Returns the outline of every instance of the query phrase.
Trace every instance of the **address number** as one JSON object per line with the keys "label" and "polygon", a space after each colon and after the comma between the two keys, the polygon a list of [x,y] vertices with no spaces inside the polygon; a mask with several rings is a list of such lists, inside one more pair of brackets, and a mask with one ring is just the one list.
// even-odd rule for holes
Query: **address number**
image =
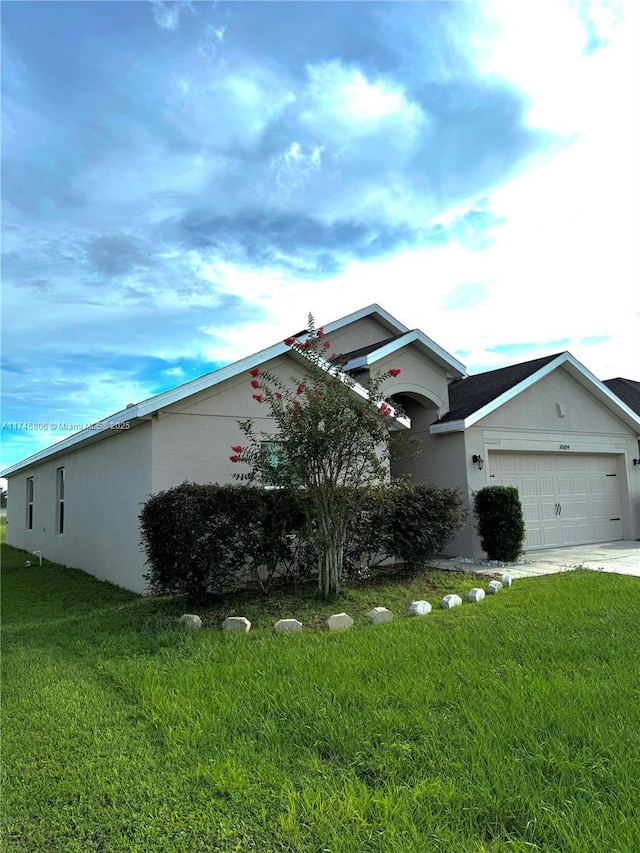
{"label": "address number", "polygon": [[560,450],[568,450],[570,449],[570,445],[568,444],[560,444],[559,447]]}

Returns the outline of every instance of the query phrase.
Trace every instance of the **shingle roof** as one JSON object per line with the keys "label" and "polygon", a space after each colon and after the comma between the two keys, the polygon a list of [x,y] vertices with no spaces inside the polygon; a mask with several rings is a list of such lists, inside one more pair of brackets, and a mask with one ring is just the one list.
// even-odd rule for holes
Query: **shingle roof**
{"label": "shingle roof", "polygon": [[561,353],[551,355],[499,369],[471,376],[452,382],[449,386],[449,395],[450,411],[435,423],[446,423],[452,421],[463,420],[485,406],[504,393],[528,378],[550,362],[557,358]]}
{"label": "shingle roof", "polygon": [[603,381],[603,383],[630,408],[639,415],[640,413],[640,382],[624,378],[619,377]]}

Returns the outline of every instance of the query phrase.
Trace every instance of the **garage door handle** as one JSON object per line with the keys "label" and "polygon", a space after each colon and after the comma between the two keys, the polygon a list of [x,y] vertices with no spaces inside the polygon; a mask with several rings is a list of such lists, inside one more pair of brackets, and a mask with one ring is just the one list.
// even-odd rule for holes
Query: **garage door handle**
{"label": "garage door handle", "polygon": [[558,514],[561,515],[562,509],[561,504],[558,504],[559,511]]}

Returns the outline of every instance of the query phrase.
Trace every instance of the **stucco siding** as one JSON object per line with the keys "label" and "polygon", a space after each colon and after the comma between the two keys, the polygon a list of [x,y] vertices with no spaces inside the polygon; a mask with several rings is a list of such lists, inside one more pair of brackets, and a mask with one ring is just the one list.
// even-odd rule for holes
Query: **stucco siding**
{"label": "stucco siding", "polygon": [[396,334],[371,317],[365,317],[327,335],[328,339],[331,343],[331,352],[345,353],[380,342],[389,338]]}
{"label": "stucco siding", "polygon": [[[247,373],[198,394],[161,412],[153,419],[152,484],[154,492],[172,487],[185,481],[226,484],[236,482],[233,475],[247,470],[244,466],[232,463],[229,458],[232,453],[231,446],[245,443],[237,421],[251,418],[257,428],[271,433],[275,427],[268,415],[268,407],[253,400],[254,389],[250,387],[250,377]],[[284,356],[264,365],[262,370],[271,372],[286,382],[301,373],[301,366],[291,358]]]}
{"label": "stucco siding", "polygon": [[[627,426],[563,369],[559,368],[513,399],[509,401],[479,422],[483,427],[502,426],[508,424],[511,429],[539,430],[556,432],[629,434],[631,429]],[[558,405],[563,413],[562,418],[558,413]]]}
{"label": "stucco siding", "polygon": [[439,418],[449,410],[448,391],[448,382],[444,370],[428,358],[406,346],[397,352],[384,358],[375,364],[375,372],[383,373],[392,368],[400,368],[402,372],[398,378],[388,380],[385,384],[384,389],[386,394],[410,393],[422,395],[437,406]]}
{"label": "stucco siding", "polygon": [[[138,517],[141,506],[151,492],[151,424],[142,424],[23,471],[9,477],[9,503],[7,540],[11,545],[31,551],[41,550],[44,557],[52,561],[82,569],[98,577],[139,592],[144,591],[144,558],[139,548]],[[64,528],[62,535],[57,532],[57,470],[63,466],[65,471]],[[27,530],[26,503],[26,482],[31,476],[34,484],[33,529]]]}

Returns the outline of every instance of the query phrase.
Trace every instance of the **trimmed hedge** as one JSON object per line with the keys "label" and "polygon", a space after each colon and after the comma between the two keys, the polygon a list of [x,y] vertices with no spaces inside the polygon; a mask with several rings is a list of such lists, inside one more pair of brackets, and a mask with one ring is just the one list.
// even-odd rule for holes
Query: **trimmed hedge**
{"label": "trimmed hedge", "polygon": [[304,515],[298,501],[279,492],[246,486],[200,485],[186,482],[179,486],[156,494],[147,501],[140,516],[141,543],[146,553],[150,571],[144,576],[152,592],[158,594],[186,594],[194,598],[202,598],[207,592],[222,593],[240,584],[250,573],[260,587],[265,588],[278,570],[286,574],[292,560],[290,535],[294,535],[304,523]]}
{"label": "trimmed hedge", "polygon": [[[150,568],[145,578],[154,594],[184,594],[199,600],[209,593],[226,592],[250,580],[265,592],[275,577],[291,579],[305,575],[317,569],[318,560],[310,543],[312,539],[306,520],[304,491],[270,490],[248,486],[199,485],[186,483],[150,497],[140,515],[141,541]],[[353,582],[368,576],[373,568],[388,558],[395,557],[403,561],[401,568],[422,569],[433,556],[444,548],[464,522],[467,510],[458,491],[425,484],[380,487],[354,492],[344,551],[345,580]]]}
{"label": "trimmed hedge", "polygon": [[488,559],[507,562],[515,560],[520,556],[525,537],[525,524],[518,489],[511,486],[490,486],[482,489],[475,495],[475,510],[478,520],[478,531],[483,549],[486,553]]}

